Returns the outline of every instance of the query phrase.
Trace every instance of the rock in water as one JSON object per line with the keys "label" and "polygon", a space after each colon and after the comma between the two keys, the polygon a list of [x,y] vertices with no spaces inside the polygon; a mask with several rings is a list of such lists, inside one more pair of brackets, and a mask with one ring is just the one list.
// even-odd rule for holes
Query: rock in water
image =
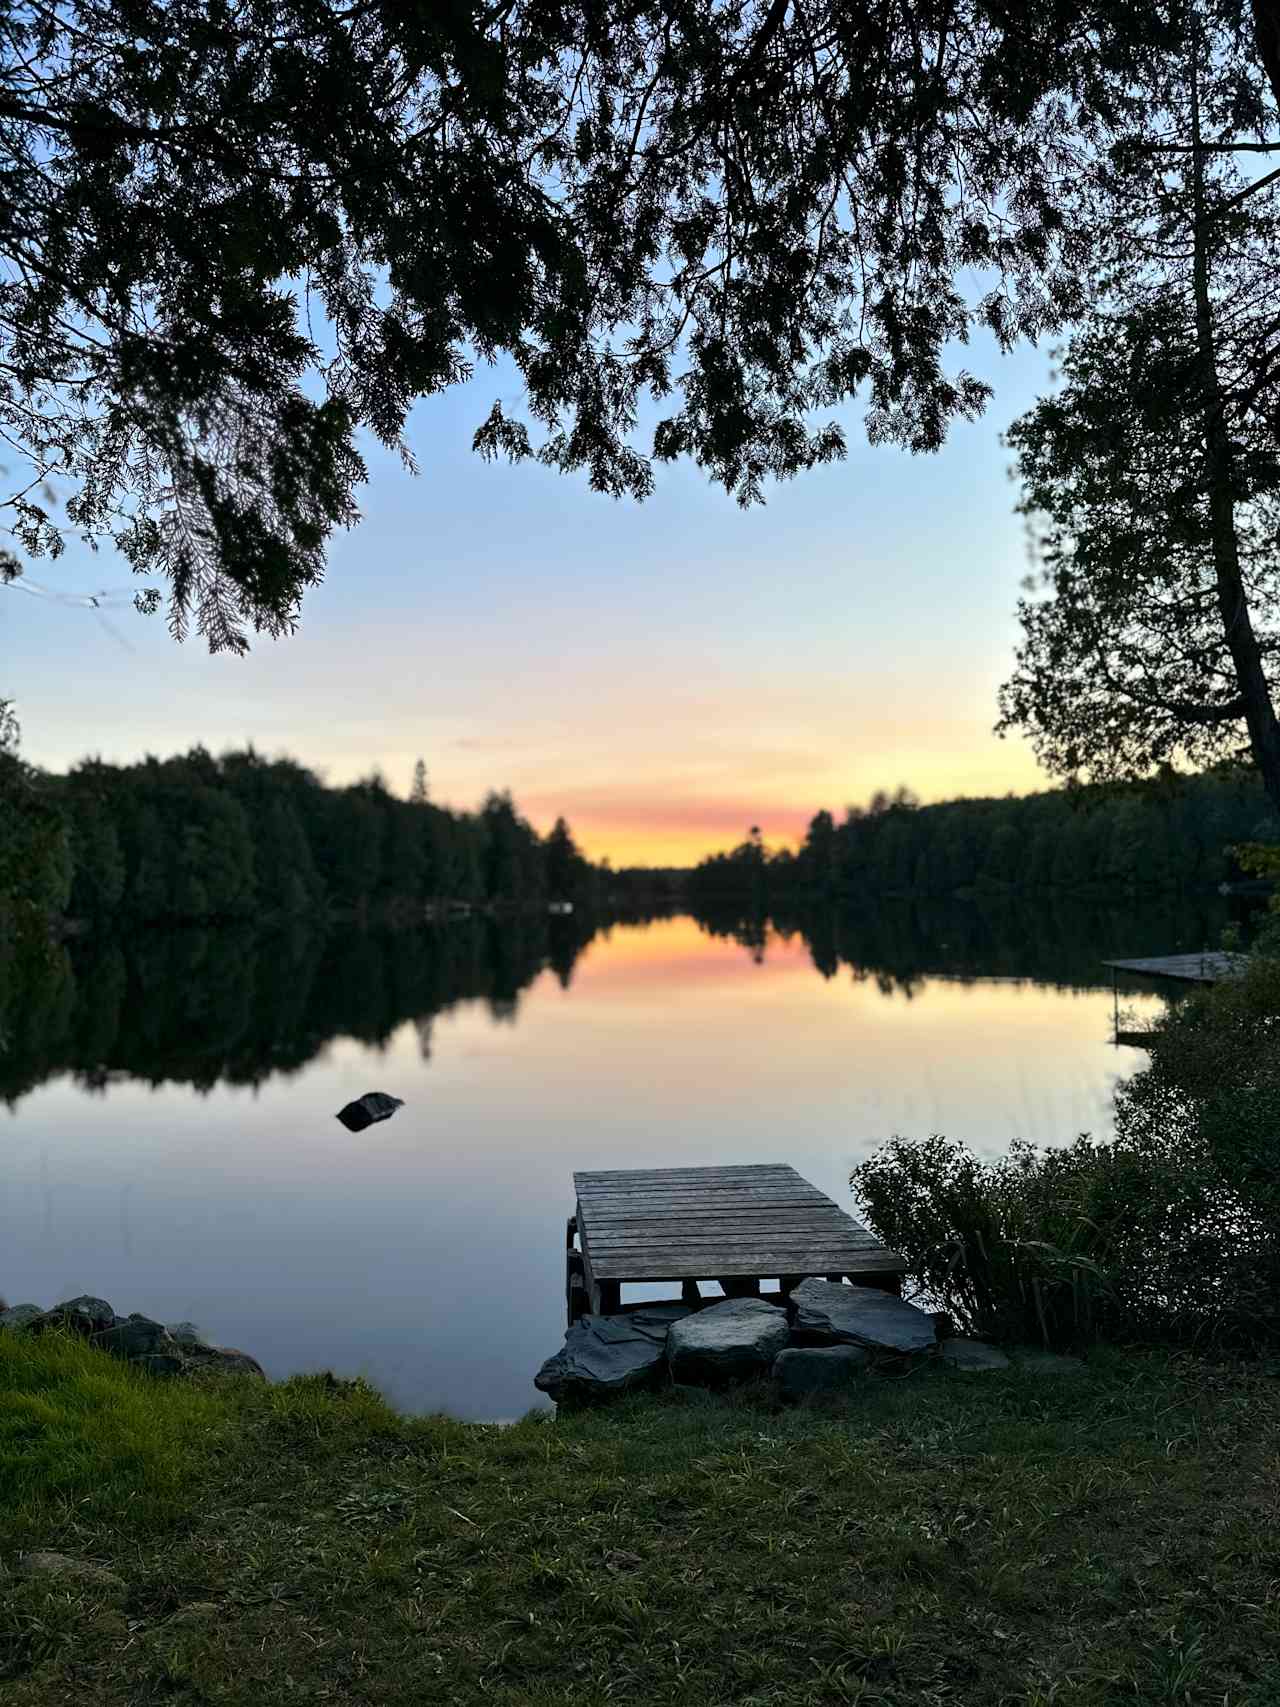
{"label": "rock in water", "polygon": [[940,1354],[943,1360],[957,1368],[968,1371],[1004,1370],[1010,1368],[1010,1361],[1006,1354],[998,1348],[977,1340],[960,1337],[943,1338],[940,1344]]}
{"label": "rock in water", "polygon": [[646,1311],[610,1316],[585,1315],[567,1331],[564,1347],[545,1362],[534,1379],[535,1386],[555,1400],[602,1397],[650,1384],[661,1371],[669,1328],[684,1306],[663,1306]]}
{"label": "rock in water", "polygon": [[682,1383],[747,1377],[769,1368],[790,1337],[785,1310],[757,1298],[725,1299],[673,1324],[667,1339],[667,1356],[673,1380]]}
{"label": "rock in water", "polygon": [[780,1395],[785,1398],[798,1398],[845,1389],[866,1369],[871,1354],[863,1347],[852,1345],[837,1345],[828,1347],[783,1349],[775,1360],[772,1373]]}
{"label": "rock in water", "polygon": [[349,1131],[360,1131],[374,1123],[387,1119],[400,1107],[404,1106],[403,1100],[381,1092],[369,1092],[344,1106],[336,1116]]}
{"label": "rock in water", "polygon": [[797,1335],[815,1342],[860,1345],[873,1351],[903,1354],[931,1351],[937,1346],[935,1325],[929,1315],[894,1295],[875,1288],[808,1279],[791,1293],[796,1312],[795,1329]]}

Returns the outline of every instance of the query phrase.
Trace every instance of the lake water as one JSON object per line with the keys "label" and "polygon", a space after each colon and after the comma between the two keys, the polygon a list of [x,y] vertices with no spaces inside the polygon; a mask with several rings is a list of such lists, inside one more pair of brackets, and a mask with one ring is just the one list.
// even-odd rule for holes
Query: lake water
{"label": "lake water", "polygon": [[[998,905],[921,914],[901,907],[808,930],[710,930],[683,916],[592,932],[577,920],[458,925],[434,932],[263,939],[250,934],[174,933],[127,944],[76,942],[13,1010],[24,1017],[0,1064],[8,1110],[0,1185],[0,1289],[10,1301],[52,1302],[86,1290],[164,1320],[193,1319],[215,1340],[249,1349],[273,1376],[317,1368],[364,1374],[401,1406],[480,1418],[514,1417],[539,1401],[530,1377],[563,1336],[564,1230],[574,1168],[786,1161],[845,1206],[849,1168],[889,1135],[944,1132],[992,1155],[1017,1136],[1046,1144],[1109,1130],[1113,1084],[1145,1058],[1112,1042],[1113,992],[1100,955],[1203,947],[1222,923],[1211,910],[1144,921],[1106,915],[1017,916]],[[351,1135],[333,1115],[369,1088],[403,1097],[393,1119]],[[1136,988],[1121,999],[1135,1015],[1159,1011],[1159,997]]]}

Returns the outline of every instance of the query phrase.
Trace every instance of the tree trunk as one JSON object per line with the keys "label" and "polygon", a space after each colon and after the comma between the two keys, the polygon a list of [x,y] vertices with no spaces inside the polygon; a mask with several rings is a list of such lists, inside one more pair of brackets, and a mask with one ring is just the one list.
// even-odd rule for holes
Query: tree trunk
{"label": "tree trunk", "polygon": [[1232,454],[1220,384],[1210,288],[1210,239],[1204,188],[1204,158],[1201,141],[1197,67],[1193,66],[1191,96],[1193,135],[1193,284],[1197,341],[1202,367],[1205,448],[1211,534],[1218,604],[1226,640],[1241,693],[1252,754],[1273,808],[1280,816],[1280,732],[1250,612],[1240,564],[1234,513]]}
{"label": "tree trunk", "polygon": [[1276,101],[1280,105],[1280,0],[1252,0],[1252,8],[1259,58],[1266,73]]}

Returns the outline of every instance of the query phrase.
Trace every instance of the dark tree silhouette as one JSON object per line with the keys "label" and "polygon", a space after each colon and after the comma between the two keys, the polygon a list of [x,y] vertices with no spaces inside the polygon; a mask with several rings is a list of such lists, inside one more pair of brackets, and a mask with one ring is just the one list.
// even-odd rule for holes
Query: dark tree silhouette
{"label": "dark tree silhouette", "polygon": [[1041,596],[1019,605],[1023,634],[1015,671],[1001,695],[1001,729],[1026,729],[1051,772],[1105,779],[1141,776],[1179,757],[1201,764],[1227,754],[1249,753],[1280,813],[1280,737],[1272,697],[1280,629],[1277,625],[1280,516],[1280,324],[1275,315],[1276,258],[1280,250],[1280,177],[1244,177],[1210,142],[1223,120],[1201,97],[1201,70],[1192,57],[1183,87],[1170,87],[1167,100],[1169,131],[1187,146],[1119,175],[1113,261],[1097,282],[1097,306],[1066,348],[1063,388],[1016,423],[1009,436],[1044,567]]}
{"label": "dark tree silhouette", "polygon": [[599,875],[578,850],[562,818],[544,841],[504,794],[491,795],[478,815],[395,798],[376,774],[352,787],[331,790],[291,759],[266,761],[251,749],[215,757],[198,747],[184,756],[120,767],[89,760],[62,778],[39,773],[0,748],[0,908],[19,900],[44,914],[71,911],[75,917],[105,921],[116,916],[138,923],[229,922],[251,917],[281,921],[343,913],[392,912],[410,923],[441,902],[510,907],[543,906],[549,894],[591,907],[599,899]]}
{"label": "dark tree silhouette", "polygon": [[[475,434],[478,448],[585,472],[595,490],[644,496],[659,461],[688,455],[744,504],[760,499],[765,483],[843,454],[843,433],[828,411],[858,395],[871,437],[928,450],[985,403],[988,388],[946,354],[980,324],[1006,346],[1078,311],[1081,269],[1093,240],[1084,169],[1119,140],[1157,134],[1161,116],[1151,72],[1182,51],[1189,18],[1213,33],[1211,62],[1238,134],[1257,134],[1274,54],[1273,5],[1256,0],[1257,29],[1241,29],[1241,0],[1168,8],[1158,0],[1008,5],[1005,0],[513,0],[485,6],[401,6],[384,1],[0,0],[0,258],[0,427],[22,461],[6,503],[23,553],[55,553],[67,535],[112,539],[136,569],[168,580],[174,633],[195,624],[213,647],[243,648],[250,628],[287,631],[323,570],[329,533],[356,520],[360,430],[396,446],[414,399],[446,389],[501,354],[517,365],[526,419],[496,406]],[[635,432],[641,411],[659,416],[647,443]]]}
{"label": "dark tree silhouette", "polygon": [[799,852],[766,856],[753,840],[705,860],[689,875],[685,894],[694,908],[715,910],[728,904],[739,917],[802,903],[856,902],[882,896],[918,897],[1058,891],[1070,893],[1204,891],[1243,876],[1230,850],[1239,843],[1276,837],[1258,779],[1236,766],[1218,771],[1126,794],[1081,788],[1001,799],[964,799],[922,806],[906,790],[876,795],[872,810],[850,808],[839,825],[827,810],[815,814]]}

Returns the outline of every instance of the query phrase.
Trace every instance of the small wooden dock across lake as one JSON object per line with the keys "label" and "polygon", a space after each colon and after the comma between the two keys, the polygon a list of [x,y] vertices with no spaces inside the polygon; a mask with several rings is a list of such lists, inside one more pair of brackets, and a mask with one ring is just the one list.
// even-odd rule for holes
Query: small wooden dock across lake
{"label": "small wooden dock across lake", "polygon": [[808,1276],[847,1277],[857,1283],[898,1291],[906,1262],[787,1164],[753,1164],[736,1166],[580,1171],[573,1174],[578,1208],[568,1224],[567,1290],[570,1320],[587,1310],[596,1315],[617,1312],[623,1283],[676,1281],[688,1302],[699,1302],[698,1280],[715,1280],[729,1296],[758,1295],[762,1279],[777,1277],[784,1293]]}
{"label": "small wooden dock across lake", "polygon": [[1124,971],[1148,976],[1190,982],[1214,983],[1239,974],[1247,962],[1247,956],[1220,951],[1204,951],[1200,953],[1128,959],[1103,960],[1102,964],[1116,971]]}

